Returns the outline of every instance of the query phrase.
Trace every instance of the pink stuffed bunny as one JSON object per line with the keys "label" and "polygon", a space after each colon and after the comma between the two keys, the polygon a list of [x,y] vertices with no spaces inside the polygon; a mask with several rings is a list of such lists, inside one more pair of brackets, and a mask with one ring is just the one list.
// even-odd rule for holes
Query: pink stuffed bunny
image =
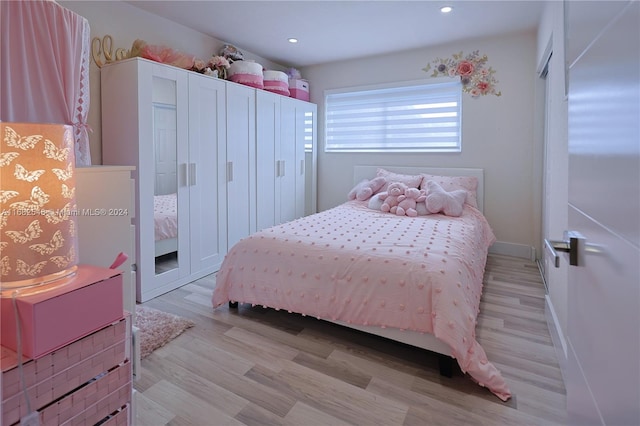
{"label": "pink stuffed bunny", "polygon": [[397,198],[404,194],[405,190],[409,187],[407,185],[401,182],[391,182],[387,188],[386,195],[381,194],[380,198],[383,200],[383,204],[381,206],[381,211],[386,212],[390,212],[395,214],[399,202]]}
{"label": "pink stuffed bunny", "polygon": [[385,177],[377,177],[371,180],[365,179],[363,180],[354,187],[348,194],[348,200],[358,200],[363,201],[367,200],[379,190],[383,187],[386,182]]}
{"label": "pink stuffed bunny", "polygon": [[404,193],[404,194],[398,197],[399,202],[395,214],[399,216],[407,216],[414,217],[418,216],[417,208],[417,204],[426,200],[426,193],[416,188],[407,188]]}

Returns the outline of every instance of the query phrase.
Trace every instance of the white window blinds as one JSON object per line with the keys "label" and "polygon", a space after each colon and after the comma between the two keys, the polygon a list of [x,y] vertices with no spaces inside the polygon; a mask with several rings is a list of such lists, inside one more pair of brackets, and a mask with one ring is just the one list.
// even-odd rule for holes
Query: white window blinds
{"label": "white window blinds", "polygon": [[461,150],[461,82],[452,82],[429,84],[424,82],[373,88],[355,88],[327,91],[325,99],[325,152],[353,152],[358,151],[381,152],[456,152]]}

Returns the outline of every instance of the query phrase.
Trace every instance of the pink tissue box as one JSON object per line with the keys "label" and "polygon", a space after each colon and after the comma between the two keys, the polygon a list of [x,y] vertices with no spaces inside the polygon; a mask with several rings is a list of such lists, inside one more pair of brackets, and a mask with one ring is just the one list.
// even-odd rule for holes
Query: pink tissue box
{"label": "pink tissue box", "polygon": [[[67,284],[43,292],[17,297],[16,302],[21,321],[22,351],[25,357],[35,359],[62,347],[124,317],[122,271],[86,265],[79,265],[75,275]],[[1,333],[0,344],[12,350],[17,351],[15,314],[11,297],[1,297],[0,327]]]}
{"label": "pink tissue box", "polygon": [[290,97],[309,102],[310,98],[309,89],[309,85],[308,81],[299,79],[289,79],[289,87]]}

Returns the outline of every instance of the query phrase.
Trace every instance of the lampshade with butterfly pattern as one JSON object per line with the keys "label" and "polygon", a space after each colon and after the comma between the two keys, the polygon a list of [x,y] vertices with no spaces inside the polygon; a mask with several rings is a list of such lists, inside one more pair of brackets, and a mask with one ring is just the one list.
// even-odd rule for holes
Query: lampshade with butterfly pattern
{"label": "lampshade with butterfly pattern", "polygon": [[0,131],[2,138],[0,142],[0,289],[3,296],[12,290],[48,285],[73,275],[77,268],[77,207],[75,199],[74,152],[73,130],[71,126],[58,124],[0,122]]}

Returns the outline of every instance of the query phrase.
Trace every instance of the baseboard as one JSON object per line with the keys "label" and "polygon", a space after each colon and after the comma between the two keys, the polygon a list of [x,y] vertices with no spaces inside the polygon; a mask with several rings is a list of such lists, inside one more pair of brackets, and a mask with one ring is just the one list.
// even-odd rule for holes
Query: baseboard
{"label": "baseboard", "polygon": [[494,254],[505,255],[515,257],[528,259],[535,262],[535,247],[529,246],[523,244],[519,244],[506,242],[496,241],[489,249],[489,253]]}

